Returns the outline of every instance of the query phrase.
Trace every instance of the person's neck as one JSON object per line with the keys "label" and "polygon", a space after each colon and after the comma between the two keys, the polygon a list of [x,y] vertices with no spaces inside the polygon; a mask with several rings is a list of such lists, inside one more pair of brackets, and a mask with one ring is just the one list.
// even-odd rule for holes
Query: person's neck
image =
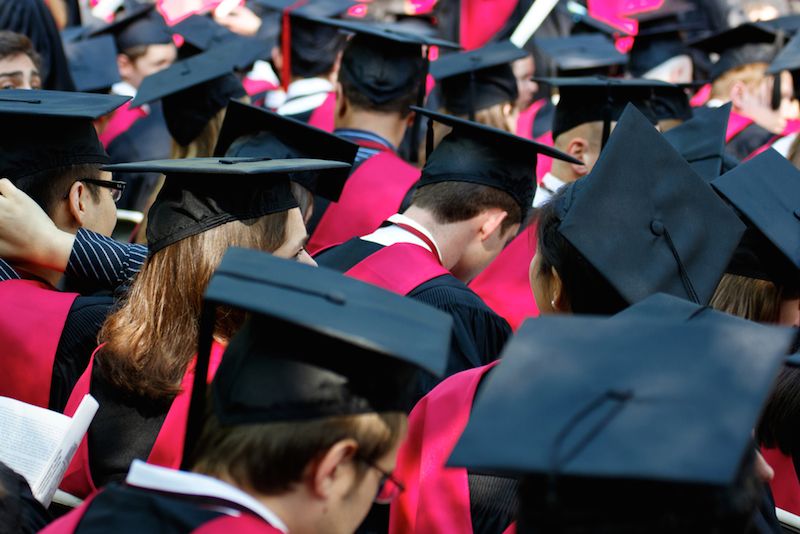
{"label": "person's neck", "polygon": [[569,163],[558,160],[553,160],[552,166],[549,173],[566,184],[576,181],[582,177],[573,171]]}
{"label": "person's neck", "polygon": [[251,493],[254,498],[280,518],[286,526],[290,533],[296,533],[311,532],[315,530],[313,526],[317,521],[309,500],[302,490],[297,490],[292,492],[276,496],[269,496]]}
{"label": "person's neck", "polygon": [[23,279],[34,280],[41,280],[56,288],[63,275],[57,271],[32,265],[11,265],[15,270]]}
{"label": "person's neck", "polygon": [[403,214],[426,229],[432,236],[439,249],[442,259],[442,265],[450,271],[461,259],[470,240],[470,233],[467,221],[443,224],[437,222],[435,216],[428,210],[412,205]]}
{"label": "person's neck", "polygon": [[343,129],[351,128],[369,131],[382,137],[388,141],[395,147],[399,147],[404,137],[407,127],[407,120],[398,113],[385,113],[351,109],[343,116],[337,116],[335,120],[335,127]]}

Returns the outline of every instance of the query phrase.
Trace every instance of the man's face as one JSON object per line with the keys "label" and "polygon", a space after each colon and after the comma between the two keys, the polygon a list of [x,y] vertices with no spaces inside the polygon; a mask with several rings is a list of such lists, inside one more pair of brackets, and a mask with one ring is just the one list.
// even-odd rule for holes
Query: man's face
{"label": "man's face", "polygon": [[29,56],[25,54],[17,54],[0,59],[0,89],[41,89],[41,80],[39,71]]}
{"label": "man's face", "polygon": [[138,89],[144,78],[167,68],[176,60],[177,54],[176,46],[169,44],[153,44],[148,46],[145,53],[133,60],[123,61],[120,66],[120,73],[123,79]]}
{"label": "man's face", "polygon": [[457,264],[450,269],[451,273],[466,284],[473,279],[485,269],[503,250],[516,236],[520,228],[520,224],[514,224],[505,229],[500,225],[486,239],[482,239],[477,235],[466,248]]}
{"label": "man's face", "polygon": [[[110,188],[98,186],[93,187],[98,190],[94,196],[87,190],[87,202],[89,206],[86,212],[86,216],[83,222],[83,227],[87,229],[106,236],[111,236],[117,220],[116,205],[113,196],[115,190]],[[101,171],[97,179],[106,181],[112,179],[111,173],[105,171]]]}

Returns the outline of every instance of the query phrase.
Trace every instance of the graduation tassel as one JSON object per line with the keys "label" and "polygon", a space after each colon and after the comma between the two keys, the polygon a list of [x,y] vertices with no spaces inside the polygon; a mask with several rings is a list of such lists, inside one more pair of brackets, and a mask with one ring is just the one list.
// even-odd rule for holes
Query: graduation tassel
{"label": "graduation tassel", "polygon": [[283,10],[281,24],[281,39],[282,61],[280,78],[282,90],[287,91],[291,80],[291,35],[290,12],[308,2],[308,0],[298,0]]}
{"label": "graduation tassel", "polygon": [[435,135],[433,121],[428,118],[428,122],[426,134],[426,162],[434,148]]}
{"label": "graduation tassel", "polygon": [[[780,107],[782,97],[781,76],[781,71],[773,75],[773,82],[771,98],[771,110],[778,110]],[[777,53],[783,48],[784,40],[784,32],[780,29],[777,33],[775,40],[775,47]]]}
{"label": "graduation tassel", "polygon": [[470,71],[469,91],[468,93],[469,103],[468,108],[469,110],[468,115],[468,119],[474,122],[475,120],[476,96],[476,74],[474,69]]}

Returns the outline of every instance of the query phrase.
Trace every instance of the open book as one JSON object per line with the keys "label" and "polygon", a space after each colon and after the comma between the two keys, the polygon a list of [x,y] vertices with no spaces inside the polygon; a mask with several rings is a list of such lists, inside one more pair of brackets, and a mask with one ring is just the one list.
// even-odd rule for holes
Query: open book
{"label": "open book", "polygon": [[90,395],[86,394],[72,418],[62,414],[6,397],[0,397],[0,460],[27,480],[35,498],[45,506],[49,506],[55,492],[69,464],[89,426],[98,408],[98,402]]}

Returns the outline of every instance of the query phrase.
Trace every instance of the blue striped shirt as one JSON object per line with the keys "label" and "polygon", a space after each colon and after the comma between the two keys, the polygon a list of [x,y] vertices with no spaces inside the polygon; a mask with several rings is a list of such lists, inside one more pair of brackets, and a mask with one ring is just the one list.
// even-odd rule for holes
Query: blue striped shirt
{"label": "blue striped shirt", "polygon": [[82,228],[78,230],[65,273],[66,277],[88,283],[100,290],[115,290],[126,287],[141,268],[147,257],[148,250],[146,246],[137,244],[122,243],[110,238]]}
{"label": "blue striped shirt", "polygon": [[[379,144],[396,153],[396,148],[386,139],[372,132],[358,129],[340,128],[342,129],[335,129],[333,133],[357,144],[360,140]],[[354,165],[358,165],[367,159],[381,152],[381,149],[359,146]]]}

